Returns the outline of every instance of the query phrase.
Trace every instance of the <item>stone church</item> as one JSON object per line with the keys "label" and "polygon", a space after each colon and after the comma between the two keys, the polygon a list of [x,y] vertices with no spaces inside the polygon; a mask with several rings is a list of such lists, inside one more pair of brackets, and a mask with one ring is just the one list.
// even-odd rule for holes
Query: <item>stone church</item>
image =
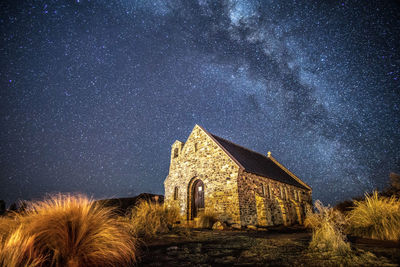
{"label": "stone church", "polygon": [[266,226],[279,225],[302,224],[307,210],[311,208],[311,197],[312,189],[277,161],[270,153],[264,155],[248,149],[210,133],[200,126],[196,124],[186,142],[176,141],[172,144],[169,173],[164,182],[165,190],[165,204],[170,207],[178,207],[183,217],[189,221],[194,219],[204,212],[216,213],[220,220],[239,224],[243,226],[250,225]]}

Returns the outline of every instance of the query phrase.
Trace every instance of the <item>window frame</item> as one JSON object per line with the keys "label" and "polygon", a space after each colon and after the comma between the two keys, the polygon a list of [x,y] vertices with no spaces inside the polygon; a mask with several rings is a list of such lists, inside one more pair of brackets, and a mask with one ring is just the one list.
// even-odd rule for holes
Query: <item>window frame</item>
{"label": "window frame", "polygon": [[173,158],[177,158],[179,155],[179,148],[174,148]]}
{"label": "window frame", "polygon": [[175,186],[174,190],[174,194],[173,197],[174,195],[174,200],[178,200],[179,192],[179,187],[177,186]]}

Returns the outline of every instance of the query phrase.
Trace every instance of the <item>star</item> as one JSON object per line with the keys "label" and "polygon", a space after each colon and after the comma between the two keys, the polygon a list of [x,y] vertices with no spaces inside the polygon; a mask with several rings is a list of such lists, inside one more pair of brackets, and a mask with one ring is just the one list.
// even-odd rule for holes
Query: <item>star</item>
{"label": "star", "polygon": [[2,89],[0,93],[0,197],[10,204],[18,199],[34,199],[51,192],[83,192],[96,198],[133,196],[143,192],[162,194],[164,180],[168,172],[172,143],[176,140],[185,140],[195,124],[199,124],[212,133],[264,154],[269,151],[289,169],[313,188],[313,197],[329,204],[362,194],[375,188],[382,189],[387,185],[389,172],[400,172],[400,156],[397,149],[400,145],[399,79],[400,29],[398,16],[400,9],[396,1],[366,3],[361,1],[328,3],[285,1],[154,1],[104,0],[48,1],[44,4],[31,0],[22,3],[8,0],[0,3],[2,42],[0,52]]}

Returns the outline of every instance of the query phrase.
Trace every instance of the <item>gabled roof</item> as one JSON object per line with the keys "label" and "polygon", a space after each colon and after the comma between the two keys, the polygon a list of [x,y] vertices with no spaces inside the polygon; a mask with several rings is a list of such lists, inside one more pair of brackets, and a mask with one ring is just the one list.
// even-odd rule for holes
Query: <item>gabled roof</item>
{"label": "gabled roof", "polygon": [[311,188],[292,173],[281,164],[268,153],[268,157],[264,155],[241,146],[215,135],[211,134],[201,127],[233,160],[243,169],[248,172],[252,173],[268,178],[288,184],[292,185],[309,190],[311,190]]}

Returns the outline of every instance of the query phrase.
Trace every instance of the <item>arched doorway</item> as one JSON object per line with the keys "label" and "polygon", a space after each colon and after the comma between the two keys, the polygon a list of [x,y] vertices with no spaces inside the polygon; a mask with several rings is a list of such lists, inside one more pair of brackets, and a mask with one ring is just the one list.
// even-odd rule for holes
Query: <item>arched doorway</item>
{"label": "arched doorway", "polygon": [[200,180],[196,180],[193,184],[192,191],[192,202],[191,200],[192,205],[191,209],[192,213],[192,216],[190,217],[194,218],[198,216],[199,212],[203,211],[205,206],[204,203],[204,186],[203,182],[199,179]]}

